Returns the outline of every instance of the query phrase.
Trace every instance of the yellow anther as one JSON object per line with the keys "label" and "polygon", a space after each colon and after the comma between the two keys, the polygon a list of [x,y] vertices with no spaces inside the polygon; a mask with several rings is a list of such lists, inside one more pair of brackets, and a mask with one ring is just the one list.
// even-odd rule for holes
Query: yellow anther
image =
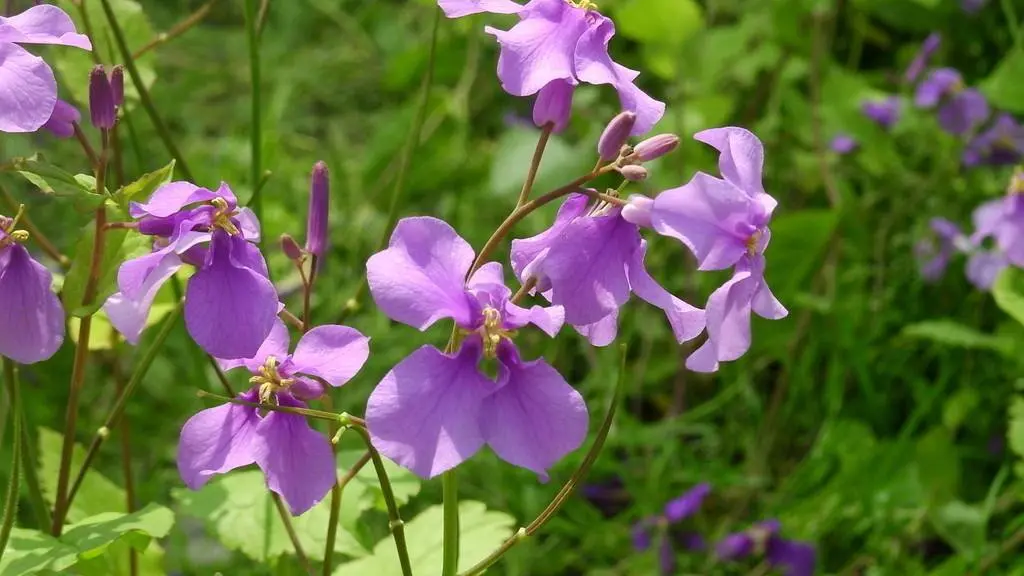
{"label": "yellow anther", "polygon": [[277,359],[273,356],[268,356],[264,363],[258,370],[258,375],[251,377],[249,383],[260,386],[259,391],[259,398],[261,403],[270,403],[277,404],[277,393],[285,391],[294,383],[294,379],[286,378],[282,378],[278,370],[278,366]]}
{"label": "yellow anther", "polygon": [[762,236],[762,230],[756,230],[750,237],[747,241],[746,244],[748,254],[753,255],[757,253],[758,249]]}
{"label": "yellow anther", "polygon": [[28,231],[22,230],[15,230],[9,234],[10,238],[17,242],[21,243],[25,242],[29,239],[30,235]]}
{"label": "yellow anther", "polygon": [[218,197],[211,200],[210,204],[216,209],[213,215],[211,228],[215,229],[220,228],[232,235],[239,235],[239,229],[231,220],[235,213],[223,198]]}
{"label": "yellow anther", "polygon": [[1007,191],[1008,194],[1024,194],[1024,168],[1018,167],[1011,178]]}
{"label": "yellow anther", "polygon": [[503,338],[511,338],[515,335],[515,331],[510,331],[502,328],[502,321],[500,312],[493,308],[489,307],[484,309],[483,313],[484,317],[484,322],[478,331],[483,339],[485,357],[492,359],[496,357],[498,346]]}

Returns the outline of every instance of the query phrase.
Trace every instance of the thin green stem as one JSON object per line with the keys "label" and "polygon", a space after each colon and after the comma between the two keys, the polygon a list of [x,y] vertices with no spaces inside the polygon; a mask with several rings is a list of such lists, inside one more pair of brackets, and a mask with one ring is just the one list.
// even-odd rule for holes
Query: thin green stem
{"label": "thin green stem", "polygon": [[14,362],[7,358],[3,358],[3,371],[13,409],[12,460],[10,471],[10,477],[6,494],[2,520],[0,527],[0,559],[2,559],[5,550],[15,521],[20,491],[22,446],[21,438],[22,434],[22,419],[19,390],[20,386],[17,380],[16,368]]}
{"label": "thin green stem", "polygon": [[41,531],[48,532],[51,528],[52,517],[43,495],[37,469],[33,439],[30,432],[30,427],[24,409],[24,401],[21,406],[22,432],[22,455],[23,469],[27,486],[30,503],[36,519],[37,528]]}
{"label": "thin green stem", "polygon": [[[118,425],[120,436],[121,463],[125,494],[126,513],[131,513],[136,510],[135,501],[134,481],[132,467],[132,460],[130,427],[127,419],[121,419]],[[118,397],[124,394],[126,387],[121,367],[116,356],[112,363],[112,374]],[[138,559],[138,551],[132,547],[129,551],[129,570],[130,576],[136,576],[139,570]],[[111,350],[115,349],[120,336],[114,331],[111,336]]]}
{"label": "thin green stem", "polygon": [[262,178],[262,132],[260,40],[258,32],[258,9],[257,0],[242,0],[244,7],[245,23],[247,35],[250,70],[251,96],[251,122],[250,129],[251,163],[250,170],[253,193],[249,205],[258,219],[263,219],[261,193],[259,185]]}
{"label": "thin green stem", "polygon": [[292,520],[292,516],[284,504],[280,495],[276,493],[271,493],[272,499],[277,509],[287,534],[296,552],[296,555],[306,574],[313,574],[312,566],[304,550],[296,532]]}
{"label": "thin green stem", "polygon": [[539,531],[559,510],[572,494],[575,489],[585,478],[602,450],[622,396],[626,378],[626,346],[622,344],[619,373],[608,411],[591,447],[580,465],[547,506],[530,524],[520,529],[503,543],[499,548],[460,576],[477,576],[501,559],[504,554],[521,541]]}
{"label": "thin green stem", "polygon": [[443,553],[442,576],[456,576],[458,570],[459,550],[460,546],[459,539],[459,518],[458,489],[456,471],[452,469],[442,474],[443,505]]}
{"label": "thin green stem", "polygon": [[532,190],[543,156],[547,143],[554,128],[554,124],[549,122],[544,125],[541,131],[528,172],[516,204],[517,209],[526,202]]}
{"label": "thin green stem", "polygon": [[365,443],[373,464],[387,509],[389,518],[389,524],[395,543],[403,576],[412,576],[412,569],[405,537],[404,526],[387,472],[379,453],[372,445],[370,437],[365,427],[358,426],[354,427]]}
{"label": "thin green stem", "polygon": [[187,181],[194,181],[194,177],[189,169],[186,161],[171,136],[168,128],[159,114],[151,97],[136,66],[122,30],[115,14],[110,5],[110,0],[100,0],[101,4],[126,68],[140,98],[141,102],[156,130],[159,137],[171,156],[176,160],[176,168]]}
{"label": "thin green stem", "polygon": [[1013,0],[1001,0],[1001,6],[1014,42],[1014,45],[1020,47],[1022,40],[1022,36],[1020,30],[1020,22],[1017,17],[1013,4]]}
{"label": "thin green stem", "polygon": [[333,422],[339,422],[343,425],[349,425],[353,424],[350,417],[344,414],[336,414],[329,412],[312,409],[252,402],[247,401],[239,398],[231,398],[200,390],[196,392],[199,397],[206,397],[216,399],[228,403],[257,408],[265,410],[300,415]]}

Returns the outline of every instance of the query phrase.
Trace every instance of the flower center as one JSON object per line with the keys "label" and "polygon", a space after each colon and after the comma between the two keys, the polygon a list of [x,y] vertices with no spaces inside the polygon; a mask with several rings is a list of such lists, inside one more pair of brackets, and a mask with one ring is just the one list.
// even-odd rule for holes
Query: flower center
{"label": "flower center", "polygon": [[219,228],[232,235],[239,235],[239,228],[233,223],[231,219],[236,213],[223,198],[218,197],[213,199],[210,203],[216,209],[212,217],[211,230]]}
{"label": "flower center", "polygon": [[268,356],[264,363],[258,370],[259,374],[250,378],[250,384],[259,384],[259,399],[261,403],[268,403],[272,402],[277,405],[277,394],[288,390],[295,380],[290,378],[282,378],[278,370],[278,364],[277,359],[273,356]]}
{"label": "flower center", "polygon": [[567,0],[568,3],[573,6],[587,11],[592,10],[598,10],[596,3],[591,0]]}
{"label": "flower center", "polygon": [[752,256],[756,254],[760,251],[760,246],[763,235],[763,231],[760,229],[756,229],[747,240],[746,243],[747,252]]}
{"label": "flower center", "polygon": [[491,359],[496,358],[497,348],[503,338],[507,338],[511,339],[516,333],[502,328],[501,315],[497,309],[488,307],[483,310],[484,321],[481,327],[477,329],[483,340],[485,357]]}
{"label": "flower center", "polygon": [[29,238],[29,231],[16,229],[18,222],[22,217],[24,213],[24,205],[20,205],[16,214],[13,218],[0,217],[0,229],[3,233],[3,237],[0,240],[0,249],[15,243],[25,243]]}
{"label": "flower center", "polygon": [[1007,190],[1007,195],[1024,194],[1024,167],[1017,167],[1011,180]]}

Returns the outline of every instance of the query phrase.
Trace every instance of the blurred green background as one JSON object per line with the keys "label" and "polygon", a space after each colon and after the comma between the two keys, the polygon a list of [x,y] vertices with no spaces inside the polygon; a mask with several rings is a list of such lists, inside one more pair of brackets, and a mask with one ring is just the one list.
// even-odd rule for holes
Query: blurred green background
{"label": "blurred green background", "polygon": [[[657,575],[657,550],[633,551],[630,527],[700,481],[714,486],[701,514],[655,539],[699,529],[710,541],[766,518],[779,518],[785,536],[817,545],[820,574],[1024,574],[1021,452],[1024,448],[1024,383],[1020,379],[1024,328],[964,279],[961,260],[936,284],[921,281],[912,249],[934,215],[968,225],[972,208],[1005,190],[1010,168],[960,168],[961,142],[941,131],[930,113],[913,110],[902,72],[929,31],[941,31],[945,41],[932,63],[956,67],[1000,109],[1024,113],[1024,1],[992,0],[971,16],[952,0],[603,0],[598,7],[618,24],[611,51],[619,62],[643,71],[638,83],[669,108],[655,131],[681,134],[684,145],[652,166],[651,179],[631,189],[651,195],[684,184],[696,170],[715,171],[715,155],[689,137],[702,128],[732,124],[752,129],[766,144],[765,188],[779,200],[768,254],[768,283],[792,314],[782,321],[754,320],[754,345],[748,354],[710,377],[682,369],[693,344],[676,345],[661,312],[634,300],[622,315],[619,342],[627,345],[625,400],[586,488],[540,534],[517,545],[491,573],[517,575]],[[294,305],[299,278],[274,241],[282,232],[303,238],[309,171],[316,160],[327,161],[332,175],[331,248],[312,303],[316,321],[336,322],[360,287],[366,259],[384,238],[401,152],[413,124],[437,7],[432,1],[272,0],[262,38],[262,164],[271,173],[264,189],[264,229],[273,279]],[[443,217],[478,249],[513,206],[538,134],[529,119],[532,101],[503,94],[495,76],[497,48],[482,26],[510,27],[514,17],[477,16],[439,22],[434,81],[397,213]],[[127,409],[136,500],[174,509],[174,527],[144,555],[143,574],[297,574],[301,572],[254,473],[235,473],[198,494],[186,491],[174,466],[178,430],[191,414],[212,404],[195,396],[198,389],[220,392],[204,358],[179,325]],[[241,1],[218,0],[198,26],[139,59],[157,107],[200,186],[227,181],[242,200],[252,194],[249,60]],[[583,448],[557,465],[548,484],[483,452],[459,469],[462,499],[487,504],[469,510],[471,560],[477,560],[542,510],[582,459]],[[527,330],[518,340],[528,358],[544,355],[582,392],[592,413],[591,439],[607,409],[621,357],[617,346],[597,350],[567,328],[556,341]],[[597,135],[619,106],[610,88],[579,88],[570,125],[550,143],[535,190],[544,191],[574,179],[593,165]],[[364,293],[346,322],[372,337],[372,357],[357,378],[335,394],[335,407],[361,415],[369,391],[387,370],[421,343],[442,344],[447,326],[423,334],[384,319]],[[384,574],[391,543],[371,475],[347,488],[337,574]],[[25,400],[48,495],[55,475],[72,349],[68,345],[52,361],[24,369]],[[77,441],[87,444],[115,396],[115,375],[129,373],[156,330],[149,330],[139,349],[99,341],[87,380]],[[694,272],[694,261],[680,244],[650,234],[649,269],[666,287],[700,307],[724,275]],[[88,216],[5,173],[1,181],[65,254],[71,253]],[[115,0],[134,50],[203,6],[192,0]],[[123,475],[116,430],[79,496],[71,519],[124,508]],[[122,123],[128,180],[164,166],[171,159],[135,95]],[[406,521],[426,511],[409,540],[424,555],[439,545],[440,484],[400,476]],[[1,161],[39,151],[69,172],[89,171],[76,144],[40,135],[3,135]],[[44,52],[62,76],[62,96],[84,99],[89,56],[52,49]],[[678,574],[765,574],[758,563],[726,565],[677,545]],[[904,117],[891,133],[861,117],[860,103],[889,93],[904,96]],[[118,63],[96,0],[86,0],[102,62]],[[113,547],[99,560],[71,571],[127,575],[124,548]],[[839,157],[827,145],[841,131],[857,137],[859,151]],[[551,222],[552,209],[518,226],[517,238],[539,232]],[[307,548],[322,547],[324,516],[310,513]],[[358,453],[355,438],[345,437],[343,459]],[[18,525],[33,527],[27,506]],[[81,21],[73,2],[58,2]]]}

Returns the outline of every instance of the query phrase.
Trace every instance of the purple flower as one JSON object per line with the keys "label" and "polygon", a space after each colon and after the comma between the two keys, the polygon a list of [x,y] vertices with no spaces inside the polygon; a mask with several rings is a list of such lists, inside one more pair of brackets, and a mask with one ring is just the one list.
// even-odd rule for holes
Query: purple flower
{"label": "purple flower", "polygon": [[930,58],[939,47],[941,43],[941,35],[937,32],[932,32],[926,39],[905,72],[905,80],[909,83],[915,82],[920,75],[928,65]]}
{"label": "purple flower", "polygon": [[[652,543],[651,529],[660,528],[664,533],[669,526],[677,524],[697,513],[711,488],[709,483],[700,483],[679,497],[668,502],[660,515],[645,518],[633,525],[631,535],[634,549],[638,551],[648,550]],[[659,550],[659,562],[662,574],[668,576],[675,573],[675,556],[673,548],[673,540],[666,532],[661,539]],[[704,542],[700,535],[690,530],[678,534],[679,541],[689,550],[701,550],[704,546]]]}
{"label": "purple flower", "polygon": [[687,359],[686,366],[693,371],[710,372],[717,370],[719,362],[736,360],[750,348],[751,311],[767,319],[781,319],[789,312],[772,294],[764,278],[765,260],[763,254],[770,240],[769,220],[778,202],[763,190],[762,179],[764,153],[762,144],[756,136],[743,128],[727,127],[704,130],[693,137],[720,151],[719,166],[723,180],[698,171],[685,186],[664,191],[655,198],[651,213],[653,227],[658,233],[678,239],[696,255],[699,270],[735,269],[732,278],[711,294],[706,307],[707,341]]}
{"label": "purple flower", "polygon": [[943,218],[933,218],[930,223],[930,227],[936,238],[920,240],[915,246],[915,252],[918,260],[920,272],[923,278],[928,281],[934,281],[943,275],[951,257],[956,251],[964,246],[966,239],[955,223]]}
{"label": "purple flower", "polygon": [[933,71],[917,88],[914,101],[919,108],[932,108],[938,105],[938,120],[943,129],[954,135],[966,134],[987,119],[989,114],[989,106],[984,96],[978,90],[964,87],[960,72],[949,68],[941,68]]}
{"label": "purple flower", "polygon": [[1024,156],[1024,129],[1010,114],[1000,114],[989,128],[979,134],[969,142],[963,154],[962,160],[964,165],[970,167],[980,165],[1012,165],[1018,163]]}
{"label": "purple flower", "polygon": [[162,285],[186,262],[200,269],[190,279],[186,294],[185,319],[190,336],[208,353],[219,358],[235,359],[252,357],[271,331],[278,311],[278,294],[269,279],[264,257],[254,244],[260,237],[259,224],[251,210],[237,208],[237,198],[224,182],[216,192],[181,181],[161,185],[146,204],[132,203],[129,212],[138,222],[138,232],[156,237],[152,253],[123,263],[118,273],[119,292],[110,297],[104,307],[113,325],[133,344],[137,343],[156,295]]}
{"label": "purple flower", "polygon": [[0,328],[0,355],[23,364],[29,364],[48,359],[55,354],[62,344],[64,335],[64,313],[61,303],[51,289],[52,275],[47,269],[33,259],[22,243],[28,239],[27,232],[16,229],[18,216],[13,219],[0,216]]}
{"label": "purple flower", "polygon": [[887,130],[892,128],[898,121],[900,117],[900,99],[896,96],[890,96],[883,100],[874,100],[863,102],[861,109],[863,114]]}
{"label": "purple flower", "polygon": [[[546,481],[548,468],[583,442],[588,426],[588,413],[582,397],[545,360],[522,361],[512,339],[515,331],[531,323],[553,337],[564,323],[561,306],[521,308],[510,301],[511,291],[505,286],[501,264],[487,263],[464,281],[474,259],[474,250],[446,223],[430,217],[405,218],[398,223],[387,249],[372,256],[367,263],[368,283],[377,307],[391,319],[424,330],[442,318],[453,318],[462,344],[450,355],[428,345],[421,347],[397,364],[381,381],[370,396],[366,411],[367,428],[378,451],[422,477],[430,478],[452,468],[476,453],[486,442],[504,461],[533,471]],[[497,379],[489,378],[478,366],[484,358],[497,361]]]}
{"label": "purple flower", "polygon": [[642,197],[624,208],[591,202],[585,194],[571,194],[560,208],[554,223],[549,229],[533,237],[513,240],[510,260],[513,268],[521,281],[536,280],[535,289],[553,304],[564,308],[566,321],[596,346],[606,346],[616,338],[618,310],[634,294],[665,312],[677,341],[683,342],[698,336],[704,327],[704,312],[673,296],[652,278],[645,268],[646,241],[641,238],[638,226],[649,223],[650,199]]}
{"label": "purple flower", "polygon": [[[194,490],[203,486],[212,476],[254,463],[263,471],[269,489],[282,496],[293,514],[298,515],[311,508],[329,492],[336,480],[333,452],[328,439],[310,427],[304,416],[276,411],[263,412],[255,407],[229,403],[198,412],[185,423],[181,431],[177,457],[179,473],[187,486]],[[326,325],[312,329],[301,338],[293,354],[288,354],[289,336],[287,328],[278,319],[266,340],[253,357],[243,360],[217,362],[226,370],[244,366],[255,375],[250,381],[258,385],[237,397],[248,402],[258,402],[290,407],[306,407],[305,400],[323,395],[322,381],[332,386],[341,386],[354,376],[365,362],[369,354],[368,339],[352,328],[336,325]]]}
{"label": "purple flower", "polygon": [[981,10],[984,6],[988,0],[961,0],[961,6],[964,11],[969,14],[974,14]]}
{"label": "purple flower", "polygon": [[844,133],[835,135],[830,143],[830,149],[834,152],[841,155],[849,154],[858,148],[859,144],[853,137]]}
{"label": "purple flower", "polygon": [[52,70],[43,60],[24,49],[18,44],[43,44],[71,46],[91,50],[91,43],[86,36],[75,33],[75,27],[69,16],[58,7],[50,5],[37,5],[19,14],[9,17],[0,16],[0,132],[34,132],[46,124],[53,114],[57,101],[57,84]]}
{"label": "purple flower", "polygon": [[[984,203],[976,209],[973,215],[975,230],[969,239],[976,252],[968,263],[968,278],[980,288],[987,289],[1001,270],[1009,263],[1019,267],[1024,266],[1024,193],[1016,191],[1014,187],[1019,178],[1023,177],[1019,171],[1014,178],[1010,193],[1003,197]],[[983,242],[989,238],[994,239],[995,247],[993,251],[985,251],[980,248]]]}
{"label": "purple flower", "polygon": [[538,95],[533,117],[539,123],[554,122],[557,129],[563,127],[568,119],[573,88],[581,83],[612,85],[618,93],[623,110],[635,112],[637,120],[632,133],[636,135],[648,131],[664,114],[665,104],[655,100],[639,89],[634,82],[639,72],[620,65],[612,60],[607,45],[616,32],[613,22],[598,12],[592,3],[586,0],[577,4],[561,0],[531,0],[527,5],[520,5],[510,0],[438,0],[439,5],[449,18],[484,12],[519,15],[520,21],[507,32],[486,26],[485,31],[495,36],[501,46],[498,64],[498,75],[504,89],[514,96]]}
{"label": "purple flower", "polygon": [[743,532],[727,535],[716,546],[716,554],[720,560],[728,561],[742,559],[753,556],[764,556],[770,566],[782,569],[787,576],[813,576],[816,560],[816,553],[814,547],[807,543],[783,539],[778,534],[781,524],[776,520],[769,520],[755,525]]}

